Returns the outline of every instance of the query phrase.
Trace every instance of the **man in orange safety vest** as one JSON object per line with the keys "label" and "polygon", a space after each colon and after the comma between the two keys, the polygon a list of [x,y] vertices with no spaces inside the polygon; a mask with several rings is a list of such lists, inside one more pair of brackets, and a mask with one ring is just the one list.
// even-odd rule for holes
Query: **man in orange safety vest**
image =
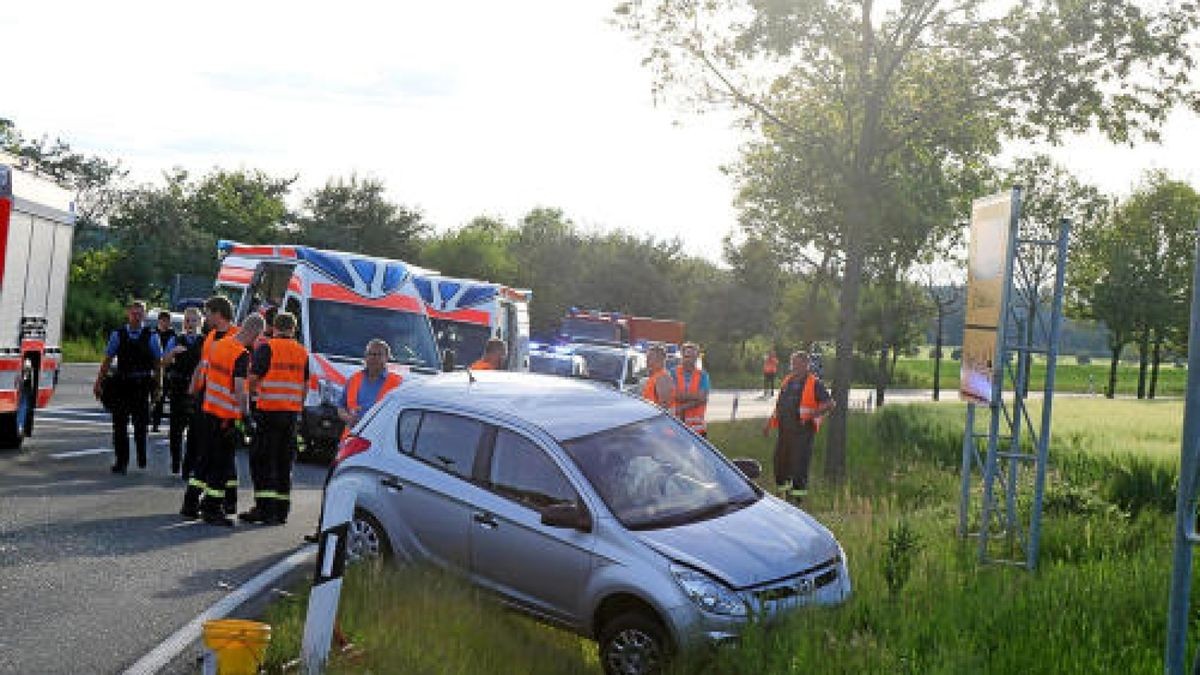
{"label": "man in orange safety vest", "polygon": [[835,405],[829,393],[816,375],[810,372],[810,358],[806,352],[796,351],[790,357],[790,371],[781,382],[774,411],[763,431],[766,436],[773,427],[779,431],[774,454],[774,472],[777,489],[781,496],[797,502],[807,495],[808,477],[814,439],[824,417]]}

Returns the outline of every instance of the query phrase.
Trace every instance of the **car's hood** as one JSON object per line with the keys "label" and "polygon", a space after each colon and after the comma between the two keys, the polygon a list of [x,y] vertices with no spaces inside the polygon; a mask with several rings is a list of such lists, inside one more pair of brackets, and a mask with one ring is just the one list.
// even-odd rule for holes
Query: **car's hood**
{"label": "car's hood", "polygon": [[754,505],[720,517],[677,527],[634,533],[645,543],[669,558],[704,571],[720,579],[734,588],[744,588],[790,576],[824,562],[837,555],[837,543],[828,532],[800,510],[773,498],[765,497]]}

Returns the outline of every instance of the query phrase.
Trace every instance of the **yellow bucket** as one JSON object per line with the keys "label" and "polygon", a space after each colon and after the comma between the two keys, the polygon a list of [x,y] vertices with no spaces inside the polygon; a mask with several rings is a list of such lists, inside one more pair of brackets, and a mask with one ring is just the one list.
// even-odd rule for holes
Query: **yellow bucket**
{"label": "yellow bucket", "polygon": [[206,647],[215,653],[217,660],[217,671],[219,675],[255,675],[264,661],[271,634],[271,625],[255,621],[236,619],[221,619],[205,621],[203,628],[203,641]]}

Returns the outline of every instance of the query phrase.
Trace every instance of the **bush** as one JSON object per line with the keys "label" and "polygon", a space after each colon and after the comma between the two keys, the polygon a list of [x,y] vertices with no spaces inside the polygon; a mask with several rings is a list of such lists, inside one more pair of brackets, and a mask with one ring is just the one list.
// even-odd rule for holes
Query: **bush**
{"label": "bush", "polygon": [[101,337],[125,322],[125,309],[122,301],[103,288],[85,283],[72,283],[69,288],[64,317],[64,338],[92,338]]}
{"label": "bush", "polygon": [[1075,356],[1076,363],[1079,365],[1089,365],[1091,362],[1091,357],[1086,354],[1079,354]]}
{"label": "bush", "polygon": [[962,357],[962,348],[954,348],[951,352],[950,356],[952,360],[956,361],[960,361]]}

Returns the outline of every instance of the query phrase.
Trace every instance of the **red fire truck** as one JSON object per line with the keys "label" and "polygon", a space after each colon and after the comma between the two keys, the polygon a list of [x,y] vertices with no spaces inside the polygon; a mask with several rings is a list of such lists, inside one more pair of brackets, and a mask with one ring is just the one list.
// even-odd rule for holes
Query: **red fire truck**
{"label": "red fire truck", "polygon": [[32,434],[36,409],[48,405],[57,383],[62,356],[61,345],[63,318],[74,228],[73,194],[52,182],[22,169],[16,158],[0,153],[0,449],[18,449],[24,438]]}

